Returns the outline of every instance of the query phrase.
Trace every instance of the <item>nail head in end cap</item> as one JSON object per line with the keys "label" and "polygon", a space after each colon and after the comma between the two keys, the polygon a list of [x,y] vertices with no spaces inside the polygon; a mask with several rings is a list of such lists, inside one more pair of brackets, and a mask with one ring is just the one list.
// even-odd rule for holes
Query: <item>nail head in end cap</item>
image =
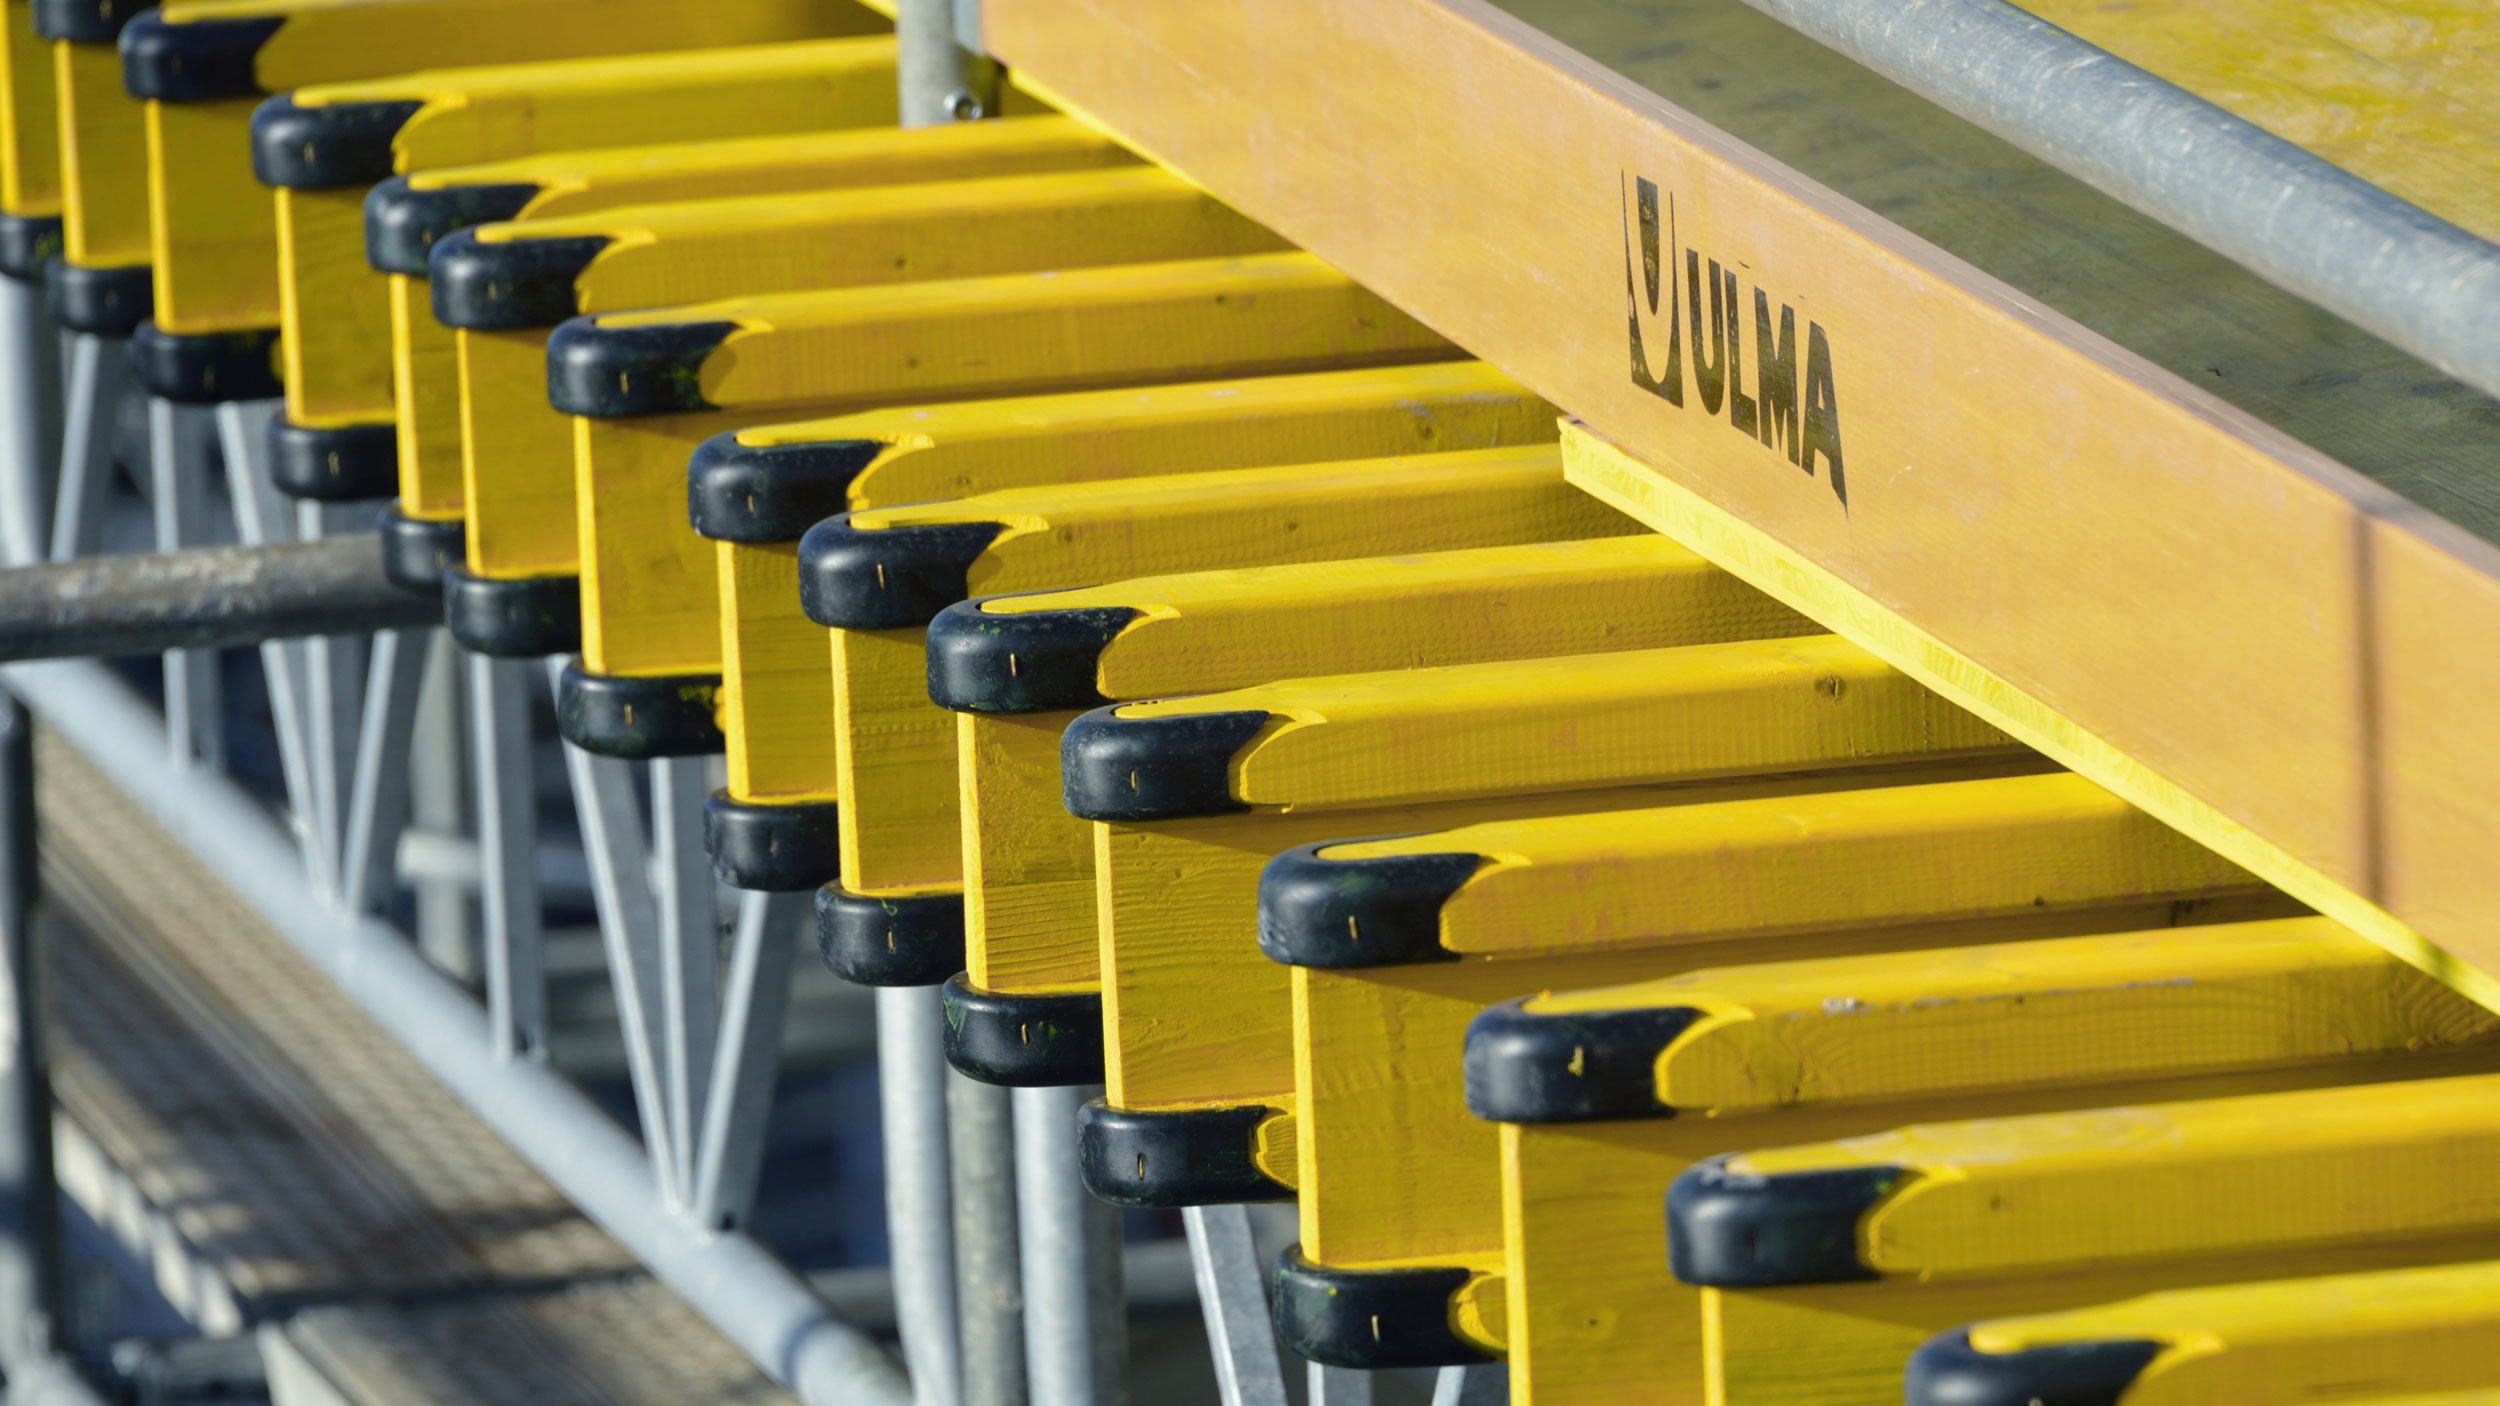
{"label": "nail head in end cap", "polygon": [[597,419],[687,413],[718,409],[701,392],[700,380],[703,363],[739,328],[733,321],[711,321],[602,327],[596,317],[578,317],[560,324],[549,337],[547,357],[548,393],[551,406],[563,413]]}
{"label": "nail head in end cap", "polygon": [[290,93],[264,100],[251,119],[252,163],[255,177],[266,186],[290,189],[326,189],[372,185],[394,174],[394,137],[425,105],[419,101],[349,102],[306,107],[298,104]]}
{"label": "nail head in end cap", "polygon": [[35,35],[50,41],[96,44],[115,44],[123,28],[138,14],[154,8],[158,0],[32,0],[31,21]]}
{"label": "nail head in end cap", "polygon": [[1078,1158],[1081,1176],[1092,1195],[1111,1204],[1142,1208],[1167,1208],[1294,1200],[1294,1190],[1272,1179],[1255,1164],[1257,1128],[1279,1111],[1262,1106],[1161,1110],[1116,1109],[1100,1099],[1088,1102],[1079,1114]]}
{"label": "nail head in end cap", "polygon": [[930,621],[927,652],[930,697],[940,706],[962,712],[1016,714],[1089,709],[1111,702],[1096,687],[1101,651],[1142,613],[1129,607],[1091,607],[1059,610],[989,613],[977,599],[949,606]]}
{"label": "nail head in end cap", "polygon": [[27,216],[0,214],[0,275],[26,282],[44,281],[47,265],[60,257],[64,247],[64,224],[59,216]]}
{"label": "nail head in end cap", "polygon": [[447,631],[461,649],[494,657],[537,658],[576,651],[581,647],[580,579],[577,575],[512,578],[483,578],[453,564],[443,574]]}
{"label": "nail head in end cap", "polygon": [[1465,1101],[1472,1115],[1484,1121],[1541,1124],[1667,1117],[1675,1112],[1656,1099],[1655,1066],[1660,1053],[1704,1014],[1688,1006],[1542,1014],[1527,1011],[1527,997],[1496,1004],[1479,1013],[1468,1025],[1463,1060]]}
{"label": "nail head in end cap", "polygon": [[1720,1156],[1691,1165],[1671,1183],[1665,1205],[1670,1270],[1679,1281],[1699,1287],[1756,1288],[1869,1281],[1880,1276],[1860,1261],[1857,1230],[1863,1216],[1907,1181],[1909,1173],[1897,1166],[1841,1168],[1768,1174],[1730,1172],[1731,1156]]}
{"label": "nail head in end cap", "polygon": [[1349,969],[1457,960],[1457,955],[1440,946],[1440,909],[1483,864],[1482,856],[1466,853],[1405,854],[1336,861],[1319,856],[1322,849],[1360,841],[1344,840],[1299,846],[1274,856],[1261,873],[1256,936],[1262,952],[1281,964],[1316,968]]}
{"label": "nail head in end cap", "polygon": [[65,330],[108,338],[128,338],[151,316],[154,298],[151,266],[89,267],[72,264],[65,258],[57,258],[42,266],[48,309]]}
{"label": "nail head in end cap", "polygon": [[[750,446],[739,442],[739,431],[714,435],[698,445],[688,461],[688,515],[694,531],[707,539],[759,545],[800,542],[814,526],[847,510],[850,483],[888,446],[875,440],[836,440]],[[803,573],[802,594],[808,589]]]}
{"label": "nail head in end cap", "polygon": [[400,587],[419,593],[440,595],[445,572],[465,558],[465,521],[461,519],[418,519],[407,515],[396,501],[382,512],[377,523],[385,575]]}
{"label": "nail head in end cap", "polygon": [[945,1051],[950,1064],[968,1077],[991,1084],[1018,1087],[1062,1087],[1101,1083],[1105,1073],[1100,993],[1096,992],[1031,994],[988,991],[974,987],[960,974],[948,979],[942,991]]}
{"label": "nail head in end cap", "polygon": [[284,17],[200,18],[175,24],[156,12],[134,16],[119,34],[124,85],[133,98],[190,104],[263,95],[255,70],[257,53],[284,24]]}
{"label": "nail head in end cap", "polygon": [[213,404],[276,398],[285,391],[274,361],[280,332],[275,328],[190,335],[165,333],[149,320],[133,330],[125,351],[132,376],[147,395],[186,404]]}
{"label": "nail head in end cap", "polygon": [[478,239],[475,229],[459,229],[434,242],[428,258],[429,293],[435,318],[446,327],[471,330],[509,330],[560,326],[579,313],[576,281],[611,241],[600,235],[541,238],[518,237],[489,242]]}
{"label": "nail head in end cap", "polygon": [[794,802],[772,803],[739,800],[720,789],[707,798],[704,814],[705,841],[715,876],[731,888],[767,892],[803,892],[817,889],[839,876],[839,806],[832,802]]}
{"label": "nail head in end cap", "polygon": [[478,225],[503,221],[519,216],[544,188],[532,183],[452,184],[421,189],[413,187],[405,177],[393,176],[376,184],[366,195],[363,211],[367,263],[378,272],[430,278],[430,255],[435,244],[452,233]]}
{"label": "nail head in end cap", "polygon": [[873,987],[924,987],[941,985],[965,968],[964,902],[960,892],[875,896],[853,893],[833,883],[819,888],[815,901],[819,957],[829,969],[847,981]]}
{"label": "nail head in end cap", "polygon": [[1007,525],[999,522],[912,523],[879,528],[856,526],[846,511],[814,523],[803,532],[799,548],[800,603],[806,616],[819,625],[857,630],[901,629],[928,625],[944,610],[967,599],[969,570]]}
{"label": "nail head in end cap", "polygon": [[269,425],[270,475],[279,491],[295,498],[324,502],[358,502],[390,498],[398,489],[398,445],[396,424],[388,423],[319,427],[296,424],[280,409],[272,414]]}
{"label": "nail head in end cap", "polygon": [[590,673],[578,659],[568,662],[560,675],[555,702],[558,733],[568,742],[594,754],[629,760],[713,755],[726,750],[714,709],[722,678],[716,674],[629,676]]}
{"label": "nail head in end cap", "polygon": [[1343,1270],[1315,1264],[1304,1257],[1297,1243],[1279,1255],[1271,1282],[1271,1305],[1277,1334],[1296,1354],[1323,1365],[1363,1370],[1474,1365],[1497,1360],[1458,1335],[1451,1325],[1451,1299],[1473,1276],[1463,1267],[1386,1270]]}
{"label": "nail head in end cap", "polygon": [[2152,1340],[2112,1340],[2054,1344],[2010,1353],[1984,1353],[1971,1346],[1967,1329],[1957,1329],[1932,1337],[1912,1354],[1904,1374],[1904,1406],[2121,1406],[2126,1391],[2165,1347]]}
{"label": "nail head in end cap", "polygon": [[1134,822],[1242,813],[1251,808],[1231,794],[1230,769],[1235,756],[1277,716],[1256,709],[1123,718],[1119,704],[1082,714],[1063,734],[1061,745],[1062,802],[1071,815],[1085,820]]}

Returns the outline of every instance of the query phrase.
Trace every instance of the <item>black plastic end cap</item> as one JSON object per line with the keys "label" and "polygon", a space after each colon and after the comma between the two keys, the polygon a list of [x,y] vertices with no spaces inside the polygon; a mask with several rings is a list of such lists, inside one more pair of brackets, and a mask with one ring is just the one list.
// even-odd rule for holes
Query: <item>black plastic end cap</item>
{"label": "black plastic end cap", "polygon": [[64,249],[64,228],[62,218],[55,216],[23,216],[0,214],[0,275],[28,282],[44,280],[47,265],[58,259]]}
{"label": "black plastic end cap", "polygon": [[443,572],[446,626],[455,643],[464,650],[495,657],[536,658],[571,652],[581,647],[580,578],[573,575],[518,578],[488,578],[475,575],[456,565],[447,565]]}
{"label": "black plastic end cap", "polygon": [[395,584],[412,592],[440,595],[445,572],[465,557],[465,521],[458,519],[443,520],[410,518],[394,503],[381,512],[377,525],[385,575]]}
{"label": "black plastic end cap", "polygon": [[2163,1343],[2150,1340],[2113,1340],[2058,1344],[2009,1353],[1985,1353],[1972,1347],[1966,1330],[1957,1329],[1931,1338],[1912,1355],[1904,1374],[1904,1406],[2118,1406],[2128,1388],[2163,1349]]}
{"label": "black plastic end cap", "polygon": [[722,682],[719,675],[622,676],[592,673],[574,659],[563,669],[556,692],[556,719],[559,734],[567,741],[593,754],[629,760],[713,755],[725,750],[725,739],[716,720],[715,703]]}
{"label": "black plastic end cap", "polygon": [[558,325],[548,341],[548,393],[551,405],[560,412],[597,419],[684,413],[716,409],[701,393],[700,378],[703,362],[738,329],[733,321],[711,321],[604,327],[593,317],[578,317]]}
{"label": "black plastic end cap", "polygon": [[994,614],[983,611],[978,600],[949,605],[930,621],[927,650],[929,691],[933,702],[955,711],[1010,714],[1089,709],[1112,702],[1096,688],[1100,652],[1141,613],[1128,607],[1099,607]]}
{"label": "black plastic end cap", "polygon": [[815,902],[819,954],[825,965],[844,980],[873,987],[928,987],[942,984],[965,968],[965,907],[960,893],[895,896],[863,896],[830,883],[818,890]]}
{"label": "black plastic end cap", "polygon": [[1867,1281],[1879,1276],[1859,1259],[1857,1229],[1862,1217],[1901,1185],[1908,1174],[1896,1165],[1769,1174],[1731,1173],[1728,1156],[1698,1162],[1677,1176],[1667,1192],[1666,1215],[1670,1270],[1679,1281],[1699,1287],[1756,1288]]}
{"label": "black plastic end cap", "polygon": [[396,492],[398,481],[398,450],[396,426],[390,423],[329,427],[312,427],[295,424],[282,411],[272,414],[269,429],[270,471],[276,487],[288,496],[324,502],[357,502],[388,498]]}
{"label": "black plastic end cap", "polygon": [[723,790],[710,795],[705,806],[705,838],[714,874],[726,885],[743,890],[793,892],[818,889],[839,874],[838,805],[829,802],[769,803],[736,800]]}
{"label": "black plastic end cap", "polygon": [[1098,1099],[1085,1104],[1079,1119],[1079,1167],[1088,1190],[1097,1198],[1117,1205],[1144,1208],[1169,1208],[1254,1202],[1291,1201],[1296,1193],[1259,1169],[1254,1160],[1257,1127],[1277,1111],[1261,1106],[1151,1111],[1120,1109]]}
{"label": "black plastic end cap", "polygon": [[275,398],[283,393],[283,383],[274,364],[279,331],[273,328],[191,335],[164,333],[150,320],[132,331],[126,350],[132,377],[149,396],[182,403],[210,404]]}
{"label": "black plastic end cap", "polygon": [[128,338],[152,315],[153,299],[152,269],[147,265],[104,268],[79,267],[59,258],[43,266],[47,305],[58,325],[69,331],[110,338]]}
{"label": "black plastic end cap", "polygon": [[945,1053],[950,1063],[965,1076],[988,1083],[1016,1087],[1061,1087],[1100,1083],[1104,1077],[1101,998],[1096,992],[1033,994],[996,992],[973,987],[962,973],[947,979],[942,993]]}
{"label": "black plastic end cap", "polygon": [[996,522],[921,523],[871,529],[852,525],[850,513],[837,513],[805,529],[799,547],[800,600],[808,619],[827,627],[860,630],[897,629],[928,625],[949,607],[966,601],[970,568],[1007,525]]}
{"label": "black plastic end cap", "polygon": [[1463,1071],[1466,1106],[1475,1117],[1496,1122],[1543,1124],[1672,1116],[1673,1110],[1657,1101],[1654,1074],[1656,1056],[1704,1014],[1694,1008],[1674,1007],[1540,1014],[1526,1011],[1527,997],[1491,1006],[1471,1020],[1466,1036]]}
{"label": "black plastic end cap", "polygon": [[136,98],[180,103],[203,102],[262,95],[255,73],[256,54],[283,25],[284,17],[202,18],[180,23],[169,22],[157,13],[135,15],[121,31],[119,42],[126,90]]}
{"label": "black plastic end cap", "polygon": [[610,241],[602,235],[481,242],[472,229],[462,229],[438,238],[428,258],[431,303],[436,319],[448,327],[487,330],[559,326],[579,313],[575,281]]}
{"label": "black plastic end cap", "polygon": [[1099,821],[1146,821],[1240,813],[1250,808],[1230,794],[1230,762],[1276,715],[1250,710],[1123,718],[1116,705],[1083,714],[1064,732],[1060,749],[1064,807],[1076,818]]}
{"label": "black plastic end cap", "polygon": [[33,0],[31,20],[35,33],[46,40],[99,44],[113,44],[133,16],[156,7],[157,0]]}
{"label": "black plastic end cap", "polygon": [[297,190],[368,186],[392,176],[394,168],[393,141],[398,131],[425,105],[418,101],[351,102],[308,107],[297,105],[292,95],[283,94],[264,101],[255,111],[250,125],[254,176],[264,185]]}
{"label": "black plastic end cap", "polygon": [[887,446],[868,439],[751,446],[740,443],[737,431],[705,439],[688,459],[688,513],[694,531],[706,539],[751,544],[799,543],[820,522],[846,510],[849,485]]}
{"label": "black plastic end cap", "polygon": [[363,209],[367,260],[376,271],[420,278],[430,277],[429,259],[434,245],[449,235],[472,226],[515,218],[543,188],[529,183],[458,184],[426,189],[413,189],[405,177],[393,176],[379,181],[367,195]]}
{"label": "black plastic end cap", "polygon": [[1466,853],[1396,855],[1352,860],[1321,859],[1318,850],[1352,840],[1299,846],[1274,856],[1263,869],[1259,886],[1257,937],[1260,949],[1274,961],[1293,966],[1345,969],[1456,960],[1439,942],[1440,908],[1481,866],[1482,856]]}
{"label": "black plastic end cap", "polygon": [[1473,1365],[1496,1360],[1459,1336],[1451,1324],[1451,1297],[1471,1279],[1469,1271],[1461,1267],[1350,1271],[1317,1265],[1303,1257],[1298,1243],[1279,1255],[1271,1284],[1271,1305],[1278,1338],[1302,1357],[1324,1365],[1365,1370]]}

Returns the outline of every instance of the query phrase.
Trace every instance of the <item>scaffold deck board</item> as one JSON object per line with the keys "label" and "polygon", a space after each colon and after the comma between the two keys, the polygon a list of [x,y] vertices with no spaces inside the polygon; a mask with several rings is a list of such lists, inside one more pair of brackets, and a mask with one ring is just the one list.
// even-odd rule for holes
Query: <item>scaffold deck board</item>
{"label": "scaffold deck board", "polygon": [[2488,463],[2495,407],[2473,393],[1728,0],[1386,0],[1357,7],[1289,0],[1253,8],[1167,0],[987,0],[984,41],[1031,87],[1110,128],[1576,414],[1621,456],[1588,487],[1692,544],[1697,519],[1654,502],[1671,491],[1950,649],[1988,688],[1948,690],[1974,706],[1994,689],[2057,723],[2018,734],[2407,956],[2500,1001],[2500,874],[2484,858],[2500,840],[2500,760],[2482,706],[2500,680],[2500,613],[2500,480]]}
{"label": "scaffold deck board", "polygon": [[65,1189],[113,1235],[148,1260],[167,1299],[212,1335],[283,1322],[286,1347],[347,1403],[545,1403],[778,1402],[790,1399],[478,1121],[213,875],[63,743],[43,737],[39,765],[48,904],[43,929],[54,994],[52,1043]]}

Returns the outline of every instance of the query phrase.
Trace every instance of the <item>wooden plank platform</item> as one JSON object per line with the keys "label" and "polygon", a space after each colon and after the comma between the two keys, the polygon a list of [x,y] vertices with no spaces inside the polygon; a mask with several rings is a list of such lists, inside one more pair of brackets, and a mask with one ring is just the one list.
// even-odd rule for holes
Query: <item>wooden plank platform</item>
{"label": "wooden plank platform", "polygon": [[1329,261],[1575,415],[1619,457],[1589,456],[1582,482],[1699,548],[1742,527],[1762,560],[1811,568],[1846,593],[1812,613],[1849,633],[1865,611],[1894,619],[1949,651],[1955,667],[1911,672],[2413,961],[2500,1002],[2500,872],[2483,859],[2500,839],[2500,758],[2481,703],[2499,688],[2500,478],[2489,465],[2493,404],[1730,0],[1389,0],[1353,7],[1312,0],[987,0],[984,41],[1029,87],[1088,116]]}
{"label": "wooden plank platform", "polygon": [[47,904],[41,922],[53,993],[52,1044],[64,1191],[151,1267],[163,1294],[210,1336],[260,1326],[281,1403],[442,1403],[446,1406],[792,1401],[499,1140],[238,898],[64,744],[44,735],[38,761]]}

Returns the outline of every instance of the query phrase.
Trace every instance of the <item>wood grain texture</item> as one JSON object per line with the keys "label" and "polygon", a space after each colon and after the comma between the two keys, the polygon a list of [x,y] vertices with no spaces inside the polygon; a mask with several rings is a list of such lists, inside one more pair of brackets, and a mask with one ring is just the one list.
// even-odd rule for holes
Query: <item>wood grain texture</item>
{"label": "wood grain texture", "polygon": [[130,267],[149,259],[149,211],[147,138],[144,108],[122,88],[119,55],[113,46],[56,42],[51,46],[62,147],[63,212],[66,258],[75,265],[92,268]]}
{"label": "wood grain texture", "polygon": [[395,407],[391,346],[393,314],[389,278],[366,262],[363,212],[364,188],[275,191],[275,207],[281,323],[281,362],[288,418],[298,425],[324,427],[377,423],[393,418]]}
{"label": "wood grain texture", "polygon": [[[391,317],[391,373],[396,416],[401,510],[414,517],[440,520],[463,517],[466,501],[462,381],[458,334],[432,318],[429,281],[393,273],[388,279]],[[466,548],[471,569],[477,569],[478,549],[473,536]]]}
{"label": "wood grain texture", "polygon": [[798,594],[797,548],[794,544],[753,545],[715,542],[720,601],[719,623],[724,685],[719,707],[726,743],[729,793],[740,799],[830,801],[840,797],[832,677],[827,668],[825,632],[791,607]]}
{"label": "wood grain texture", "polygon": [[1973,1327],[1973,1344],[1985,1352],[2004,1352],[2063,1342],[2131,1339],[2160,1341],[2166,1346],[2128,1391],[2129,1406],[2244,1406],[2357,1389],[2391,1396],[2472,1386],[2488,1379],[2494,1333],[2500,1330],[2500,1263],[2485,1261],[2448,1267],[2159,1293],[2063,1314],[1982,1322]]}
{"label": "wood grain texture", "polygon": [[[2224,820],[2310,875],[2303,897],[2336,891],[2394,916],[2361,930],[2431,938],[2470,963],[2500,957],[2489,795],[2500,788],[2500,751],[2481,728],[2393,735],[2389,723],[2447,724],[2439,699],[2472,696],[2481,651],[2392,658],[2368,620],[2436,621],[2448,639],[2486,638],[2500,620],[2500,551],[2420,521],[2387,483],[2488,535],[2494,494],[2468,445],[2488,438],[2489,405],[2301,309],[2238,293],[2248,280],[2118,220],[2058,225],[1976,216],[1993,178],[1940,181],[1952,200],[1900,194],[1926,218],[1918,234],[2020,267],[2011,288],[1502,14],[1466,0],[1249,7],[1216,0],[999,0],[985,8],[986,42],[1044,94],[1102,123],[1520,378],[1668,480],[1951,645],[2011,688],[2101,741],[2105,754],[2066,759],[2143,800],[2140,773]],[[1628,288],[1642,273],[1635,179],[1673,199],[1647,374],[1662,372],[1669,315],[1690,311],[1676,249],[1741,269],[1738,292],[1824,330],[1851,473],[1845,506],[1819,458],[1811,475],[1716,412],[1679,368],[1681,411],[1630,375]],[[1788,112],[1786,159],[1822,144],[1843,185],[1875,185],[1923,162],[1904,98],[1857,121],[1812,90],[1830,71],[1802,41],[1725,86],[1727,105]],[[1715,27],[1702,5],[1522,3],[1559,26],[1622,33],[1624,61],[1671,72]],[[2381,564],[2419,550],[2448,560],[2449,591],[2435,594]],[[2148,359],[2105,339],[2141,307]],[[2234,351],[2196,364],[2222,370],[2189,385],[2186,345]],[[2178,338],[2168,330],[2200,318],[2229,331]],[[2463,819],[2428,836],[2415,816]],[[2403,771],[2394,755],[2440,760]]]}
{"label": "wood grain texture", "polygon": [[[412,310],[407,370],[421,379],[433,360],[423,355],[441,337],[452,342],[457,387],[457,429],[470,571],[489,578],[570,574],[580,570],[580,529],[576,521],[573,424],[547,404],[544,390],[547,334],[542,328],[493,331],[443,329],[426,306]],[[422,380],[407,423],[429,451],[434,444],[433,398],[422,394],[431,378]],[[424,293],[426,284],[411,280],[411,294]],[[709,616],[708,596],[700,608]]]}
{"label": "wood grain texture", "polygon": [[954,716],[928,700],[925,628],[881,631],[816,630],[832,636],[833,722],[839,789],[845,800],[839,819],[843,883],[855,892],[925,885],[961,885],[964,855]]}
{"label": "wood grain texture", "polygon": [[1059,739],[1075,712],[1016,715],[957,714],[968,977],[983,989],[1026,992],[1087,991],[1099,989],[1091,825],[1068,815],[1060,801]]}
{"label": "wood grain texture", "polygon": [[259,97],[192,103],[145,102],[145,115],[155,322],[165,332],[187,335],[274,328],[280,321],[276,215],[268,189],[258,184],[251,167],[250,120]]}
{"label": "wood grain texture", "polygon": [[62,204],[59,116],[50,46],[32,31],[30,0],[11,0],[0,14],[0,122],[0,210],[12,215],[38,217],[59,214]]}

